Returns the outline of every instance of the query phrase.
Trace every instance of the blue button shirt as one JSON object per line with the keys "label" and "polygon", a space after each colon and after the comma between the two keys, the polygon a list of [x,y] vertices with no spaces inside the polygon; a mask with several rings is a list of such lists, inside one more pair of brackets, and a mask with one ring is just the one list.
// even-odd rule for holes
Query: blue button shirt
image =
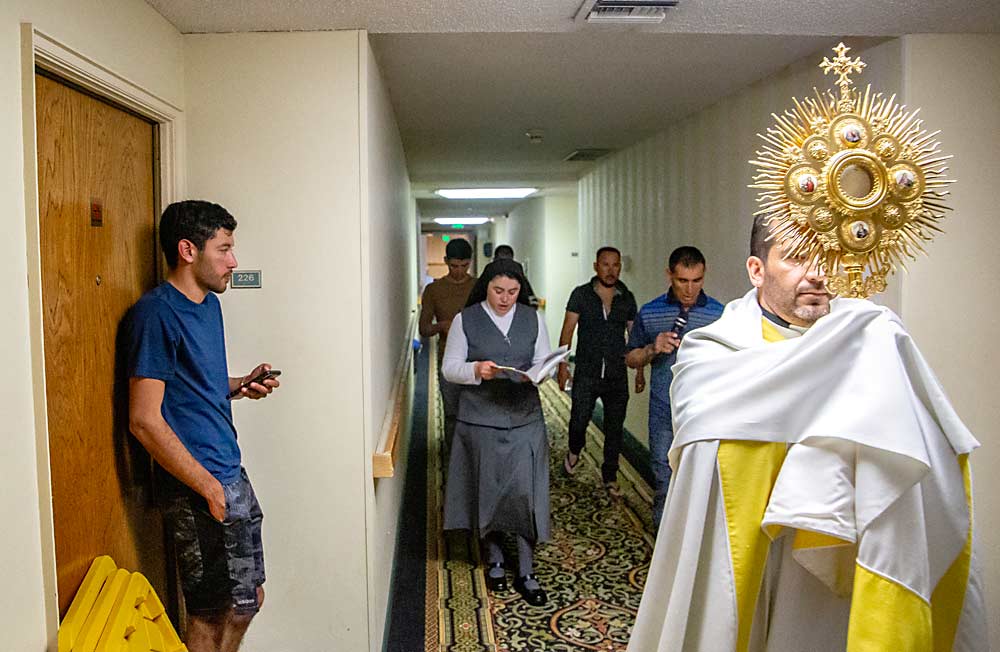
{"label": "blue button shirt", "polygon": [[[671,290],[643,305],[636,317],[629,335],[628,349],[634,350],[654,343],[658,334],[671,331],[682,306],[676,298]],[[672,380],[671,368],[676,359],[676,351],[669,354],[659,354],[653,358],[651,365],[649,425],[650,431],[672,430],[669,391]],[[722,314],[724,307],[721,303],[707,295],[702,291],[689,311],[687,324],[681,333],[681,337],[691,330],[705,326],[717,320]]]}

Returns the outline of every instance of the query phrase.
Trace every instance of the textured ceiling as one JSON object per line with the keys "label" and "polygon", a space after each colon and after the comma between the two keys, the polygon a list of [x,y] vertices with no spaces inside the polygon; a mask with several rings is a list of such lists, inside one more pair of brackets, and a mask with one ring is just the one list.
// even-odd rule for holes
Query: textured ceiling
{"label": "textured ceiling", "polygon": [[[589,164],[562,162],[573,149],[588,147],[621,149],[799,59],[832,47],[843,33],[856,51],[886,36],[926,32],[1000,32],[1000,0],[682,0],[661,25],[635,28],[593,26],[573,20],[584,0],[404,0],[146,0],[184,33],[301,30],[367,29],[396,114],[419,209],[424,217],[507,213],[517,202],[462,202],[434,199],[433,189],[473,184],[535,186],[547,193],[567,191]],[[542,144],[530,144],[524,132],[532,128],[545,131]]]}
{"label": "textured ceiling", "polygon": [[[596,33],[516,34],[450,34],[372,35],[371,42],[394,105],[412,180],[417,183],[490,182],[513,184],[576,180],[589,164],[562,161],[573,149],[594,147],[620,149],[806,55],[836,44],[830,37],[798,37]],[[532,145],[524,133],[535,128],[543,130],[544,142]]]}
{"label": "textured ceiling", "polygon": [[[367,0],[146,0],[183,33],[349,29],[361,28],[374,33],[512,32],[570,32],[582,27],[573,20],[584,0]],[[681,0],[662,24],[644,30],[679,33],[820,35],[841,34],[880,36],[927,32],[971,32],[1000,31],[1000,2],[993,0]]]}

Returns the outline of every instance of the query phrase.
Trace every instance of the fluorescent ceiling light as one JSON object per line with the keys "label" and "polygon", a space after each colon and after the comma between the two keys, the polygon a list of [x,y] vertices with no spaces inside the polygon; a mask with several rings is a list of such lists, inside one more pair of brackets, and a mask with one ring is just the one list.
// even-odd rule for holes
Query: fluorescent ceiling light
{"label": "fluorescent ceiling light", "polygon": [[434,218],[434,222],[441,225],[480,225],[488,222],[491,219],[487,217],[467,217],[463,218]]}
{"label": "fluorescent ceiling light", "polygon": [[537,192],[538,188],[456,188],[452,189],[440,189],[436,191],[436,194],[449,199],[520,199]]}

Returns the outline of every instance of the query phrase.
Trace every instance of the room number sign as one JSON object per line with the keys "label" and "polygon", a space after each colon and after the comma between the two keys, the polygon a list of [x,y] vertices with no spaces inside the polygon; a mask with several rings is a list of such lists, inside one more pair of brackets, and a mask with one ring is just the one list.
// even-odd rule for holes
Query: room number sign
{"label": "room number sign", "polygon": [[261,288],[261,270],[235,270],[232,275],[231,280],[231,288]]}

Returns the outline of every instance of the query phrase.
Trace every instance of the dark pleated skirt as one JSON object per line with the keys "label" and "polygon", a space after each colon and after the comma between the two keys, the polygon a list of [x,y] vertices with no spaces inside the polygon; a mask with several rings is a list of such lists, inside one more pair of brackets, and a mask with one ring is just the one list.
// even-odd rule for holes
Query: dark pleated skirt
{"label": "dark pleated skirt", "polygon": [[519,534],[529,541],[540,542],[550,539],[549,462],[549,453],[544,420],[539,419],[526,425],[510,429],[486,427],[461,421],[457,422],[451,451],[445,492],[444,529],[478,529],[481,537],[493,532],[509,532]]}

